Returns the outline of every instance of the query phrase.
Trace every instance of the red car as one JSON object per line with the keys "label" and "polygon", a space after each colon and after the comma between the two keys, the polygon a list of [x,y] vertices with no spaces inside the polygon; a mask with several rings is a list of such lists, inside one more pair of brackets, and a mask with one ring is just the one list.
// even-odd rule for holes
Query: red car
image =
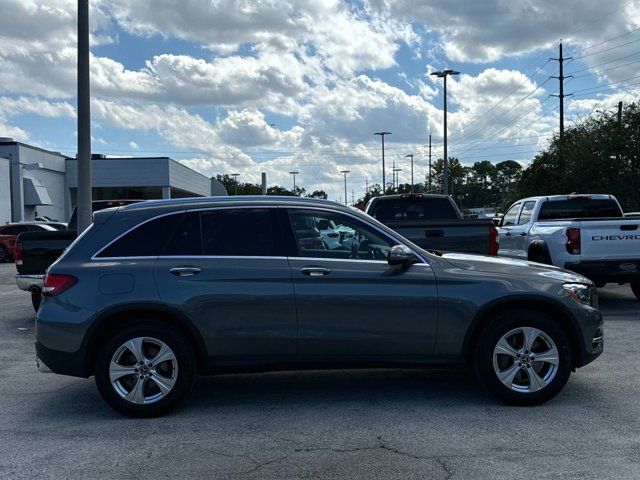
{"label": "red car", "polygon": [[43,223],[31,222],[22,222],[20,223],[13,223],[2,225],[0,225],[0,263],[8,261],[14,258],[14,249],[16,241],[18,235],[24,232],[39,231],[53,231],[57,230],[53,227]]}

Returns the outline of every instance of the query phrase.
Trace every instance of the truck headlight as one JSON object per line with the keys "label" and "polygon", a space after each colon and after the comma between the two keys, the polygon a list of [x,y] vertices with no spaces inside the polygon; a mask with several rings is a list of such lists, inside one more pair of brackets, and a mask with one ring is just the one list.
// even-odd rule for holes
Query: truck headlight
{"label": "truck headlight", "polygon": [[593,289],[589,286],[584,284],[572,283],[567,283],[563,285],[564,289],[572,298],[580,303],[591,306],[595,305],[592,291]]}

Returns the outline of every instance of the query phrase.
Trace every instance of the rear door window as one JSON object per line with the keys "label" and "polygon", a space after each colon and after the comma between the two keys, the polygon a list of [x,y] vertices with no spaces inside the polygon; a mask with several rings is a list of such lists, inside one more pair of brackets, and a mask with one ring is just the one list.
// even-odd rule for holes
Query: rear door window
{"label": "rear door window", "polygon": [[527,224],[531,219],[535,205],[536,201],[528,201],[523,203],[523,207],[519,216],[518,225]]}
{"label": "rear door window", "polygon": [[276,256],[276,244],[274,236],[275,209],[225,209],[205,211],[201,212],[202,245],[203,255],[220,256]]}
{"label": "rear door window", "polygon": [[95,256],[100,258],[113,257],[139,257],[156,256],[161,255],[166,243],[168,242],[177,226],[182,223],[184,214],[180,213],[164,216],[144,223],[115,241],[100,252]]}

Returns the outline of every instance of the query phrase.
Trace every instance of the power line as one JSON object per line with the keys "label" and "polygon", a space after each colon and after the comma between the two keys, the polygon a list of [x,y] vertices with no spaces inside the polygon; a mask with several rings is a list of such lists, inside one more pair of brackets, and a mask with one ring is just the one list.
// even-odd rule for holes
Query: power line
{"label": "power line", "polygon": [[[609,42],[623,37],[634,33],[640,30],[640,26],[627,32],[610,38],[590,45],[573,51],[568,54],[572,55],[595,47]],[[626,3],[631,3],[630,1]]]}
{"label": "power line", "polygon": [[569,72],[572,74],[579,73],[584,71],[591,70],[595,68],[622,60],[640,54],[640,50],[639,52],[635,52],[631,54],[601,63],[596,65],[590,66]]}
{"label": "power line", "polygon": [[640,41],[640,38],[627,42],[595,52],[590,53],[582,55],[583,56],[574,57],[574,60],[578,60],[610,51],[635,43]]}

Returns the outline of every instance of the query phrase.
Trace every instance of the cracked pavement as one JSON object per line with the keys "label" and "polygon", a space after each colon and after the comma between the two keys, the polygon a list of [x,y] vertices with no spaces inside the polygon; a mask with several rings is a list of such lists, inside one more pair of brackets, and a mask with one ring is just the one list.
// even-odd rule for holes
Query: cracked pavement
{"label": "cracked pavement", "polygon": [[127,478],[139,476],[223,479],[388,479],[510,479],[518,477],[542,479],[640,479],[640,357],[637,353],[640,336],[640,307],[627,286],[609,286],[599,292],[606,321],[606,340],[604,356],[573,375],[563,392],[550,403],[534,408],[505,407],[484,393],[466,372],[451,370],[368,370],[289,372],[199,378],[191,397],[174,413],[161,419],[141,420],[126,419],[109,409],[99,396],[92,379],[87,380],[40,373],[35,368],[33,344],[33,316],[29,295],[16,289],[13,279],[14,265],[0,265],[0,478]]}

